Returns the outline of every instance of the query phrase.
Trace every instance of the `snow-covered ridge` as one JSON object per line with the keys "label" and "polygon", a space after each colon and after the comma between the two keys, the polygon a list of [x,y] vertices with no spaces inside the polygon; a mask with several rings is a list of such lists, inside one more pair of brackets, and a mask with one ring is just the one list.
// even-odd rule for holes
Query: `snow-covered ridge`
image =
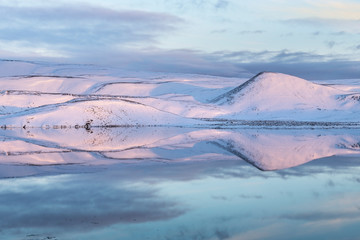
{"label": "snow-covered ridge", "polygon": [[249,80],[245,79],[210,77],[212,76],[142,73],[131,73],[112,68],[104,68],[88,65],[68,65],[14,61],[0,61],[0,121],[2,128],[17,127],[25,128],[36,127],[58,127],[69,128],[77,126],[84,127],[95,126],[99,127],[110,126],[214,126],[218,127],[222,124],[244,125],[250,121],[256,122],[267,121],[268,125],[292,125],[291,122],[301,122],[305,125],[310,122],[334,123],[344,125],[351,122],[356,127],[360,115],[359,88],[348,87],[315,83],[286,74],[266,72],[260,73]]}

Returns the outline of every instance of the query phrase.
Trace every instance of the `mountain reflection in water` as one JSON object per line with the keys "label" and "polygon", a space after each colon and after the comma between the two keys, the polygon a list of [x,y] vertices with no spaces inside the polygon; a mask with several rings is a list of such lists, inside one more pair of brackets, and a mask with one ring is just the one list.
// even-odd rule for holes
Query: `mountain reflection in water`
{"label": "mountain reflection in water", "polygon": [[[2,130],[0,137],[2,143],[0,147],[1,164],[26,166],[31,165],[45,166],[54,165],[74,165],[70,168],[109,165],[123,163],[141,163],[157,161],[166,162],[225,160],[243,160],[262,170],[276,170],[294,167],[316,159],[333,156],[360,155],[360,130],[354,129],[342,130],[338,129],[296,130],[287,129],[283,130],[269,129],[200,129],[147,127],[149,128],[95,128],[88,131],[81,129],[62,129],[58,130],[34,129],[22,130],[24,129]],[[11,173],[7,172],[7,177],[11,177]],[[13,176],[19,176],[15,172]]]}
{"label": "mountain reflection in water", "polygon": [[358,201],[360,194],[359,130],[329,130],[219,129],[152,128],[124,128],[94,129],[90,133],[82,129],[50,130],[33,129],[1,131],[0,157],[1,161],[0,174],[0,239],[136,239],[290,239],[343,239],[355,239],[359,236],[360,208]]}

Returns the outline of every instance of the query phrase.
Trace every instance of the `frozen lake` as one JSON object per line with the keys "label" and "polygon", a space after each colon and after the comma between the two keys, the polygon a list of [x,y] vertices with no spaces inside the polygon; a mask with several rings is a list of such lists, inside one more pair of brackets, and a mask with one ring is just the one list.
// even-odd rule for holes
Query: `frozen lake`
{"label": "frozen lake", "polygon": [[1,129],[0,170],[0,237],[5,240],[21,239],[28,240],[53,239],[62,240],[120,239],[124,240],[163,239],[277,239],[357,239],[360,233],[360,205],[358,201],[360,197],[360,129],[271,129],[249,128],[228,129],[174,128],[149,128],[95,128],[87,131],[83,129]]}

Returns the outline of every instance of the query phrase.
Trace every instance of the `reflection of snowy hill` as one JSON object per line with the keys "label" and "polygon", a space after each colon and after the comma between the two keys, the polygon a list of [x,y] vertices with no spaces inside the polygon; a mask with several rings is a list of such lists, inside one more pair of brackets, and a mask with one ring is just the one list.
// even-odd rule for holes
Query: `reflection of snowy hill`
{"label": "reflection of snowy hill", "polygon": [[294,167],[316,159],[338,155],[347,155],[352,154],[357,155],[360,153],[358,147],[354,147],[360,142],[359,136],[351,134],[345,134],[322,132],[290,131],[286,132],[268,131],[261,131],[256,133],[246,132],[238,136],[234,135],[228,139],[223,139],[215,143],[240,157],[262,170],[273,170],[284,169]]}
{"label": "reflection of snowy hill", "polygon": [[[268,121],[266,125],[290,125],[281,121],[344,122],[356,122],[360,115],[359,88],[353,80],[350,85],[335,85],[317,84],[292,76],[276,73],[260,73],[249,80],[241,79],[193,75],[142,73],[126,72],[113,68],[104,68],[88,65],[68,65],[14,61],[0,61],[0,121],[2,127],[67,127],[84,126],[91,121],[91,126],[125,126],[182,125],[187,126],[196,124],[206,126],[214,125],[225,127],[229,124],[236,125],[249,125],[249,123],[240,120],[262,120]],[[257,125],[255,121],[250,124]]]}
{"label": "reflection of snowy hill", "polygon": [[243,129],[233,130],[201,129],[144,127],[146,128],[113,128],[109,129],[95,128],[90,132],[83,129],[27,129],[1,130],[0,160],[2,164],[37,165],[41,166],[73,164],[76,170],[76,166],[100,166],[127,163],[159,161],[164,162],[187,162],[220,160],[244,160],[262,170],[276,170],[294,167],[316,159],[333,156],[344,156],[349,155],[358,156],[360,152],[360,134],[359,130],[276,130]]}

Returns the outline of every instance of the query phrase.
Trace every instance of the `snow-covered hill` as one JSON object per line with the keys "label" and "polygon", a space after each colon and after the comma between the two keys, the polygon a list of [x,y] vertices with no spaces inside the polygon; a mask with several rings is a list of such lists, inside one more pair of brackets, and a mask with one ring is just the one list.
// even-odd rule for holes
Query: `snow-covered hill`
{"label": "snow-covered hill", "polygon": [[82,126],[147,126],[160,125],[177,126],[184,125],[227,127],[231,125],[246,125],[253,120],[252,125],[259,121],[268,121],[267,125],[287,125],[295,121],[312,122],[340,122],[344,125],[350,122],[356,123],[360,117],[360,93],[353,80],[349,86],[332,85],[315,83],[289,75],[266,72],[258,74],[249,80],[241,79],[194,75],[125,72],[114,68],[105,68],[89,65],[68,65],[14,61],[0,61],[0,121],[0,127],[41,127],[45,128],[63,126],[69,127]]}
{"label": "snow-covered hill", "polygon": [[320,107],[327,108],[332,107],[332,105],[336,99],[332,99],[333,96],[343,93],[343,92],[328,86],[324,86],[310,82],[300,78],[280,73],[262,72],[252,78],[239,86],[224,94],[223,94],[212,101],[221,104],[237,105],[239,107],[240,104],[247,105],[257,105],[265,110],[292,109],[296,108],[298,105],[309,106],[316,104]]}
{"label": "snow-covered hill", "polygon": [[128,127],[151,126],[192,126],[200,123],[200,121],[186,118],[170,113],[159,110],[151,106],[147,106],[140,103],[124,99],[94,99],[77,99],[63,103],[46,105],[12,114],[2,118],[2,124],[9,128],[22,126],[24,129],[33,127],[54,128],[62,128],[83,127],[89,129],[92,127]]}
{"label": "snow-covered hill", "polygon": [[262,72],[239,86],[213,99],[212,102],[221,106],[228,110],[224,117],[250,119],[277,119],[286,120],[339,121],[357,121],[354,112],[360,110],[360,105],[358,101],[351,92],[347,92],[336,88],[336,86],[330,86],[317,84],[306,80],[285,74],[268,72]]}

